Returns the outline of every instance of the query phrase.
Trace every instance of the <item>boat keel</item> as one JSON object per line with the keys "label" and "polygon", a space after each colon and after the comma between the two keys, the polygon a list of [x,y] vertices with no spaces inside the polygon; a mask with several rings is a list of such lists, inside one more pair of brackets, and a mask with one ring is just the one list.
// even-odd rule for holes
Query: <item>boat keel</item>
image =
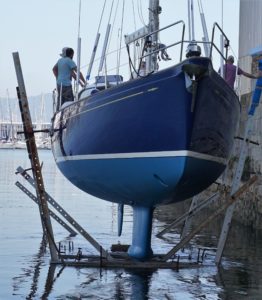
{"label": "boat keel", "polygon": [[150,258],[153,254],[151,247],[152,220],[154,207],[150,207],[134,206],[133,209],[133,227],[132,244],[128,250],[128,256],[141,260],[146,260]]}

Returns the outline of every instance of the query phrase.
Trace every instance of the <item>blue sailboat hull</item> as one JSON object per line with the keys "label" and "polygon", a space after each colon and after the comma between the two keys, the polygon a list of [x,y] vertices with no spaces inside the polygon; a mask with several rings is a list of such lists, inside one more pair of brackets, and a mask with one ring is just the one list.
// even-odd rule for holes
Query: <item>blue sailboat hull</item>
{"label": "blue sailboat hull", "polygon": [[[221,173],[224,169],[224,164],[194,157],[179,156],[171,157],[126,158],[118,159],[75,159],[59,162],[58,165],[63,174],[67,174],[67,178],[78,187],[84,191],[99,198],[114,202],[133,205],[152,207],[162,204],[166,204],[186,199],[206,188],[206,186],[211,184]],[[201,175],[198,171],[201,170]]]}
{"label": "blue sailboat hull", "polygon": [[[141,224],[152,224],[152,210],[158,205],[173,203],[191,197],[205,189],[218,178],[225,168],[232,148],[234,135],[239,120],[240,106],[236,94],[213,69],[211,61],[207,58],[196,57],[188,59],[177,65],[144,78],[133,80],[97,93],[67,106],[56,113],[53,120],[52,150],[57,164],[62,173],[75,185],[84,191],[99,198],[109,201],[134,206],[134,215],[143,215],[143,222],[140,217],[135,218],[133,238],[133,246],[129,252],[131,256],[142,258],[150,255],[151,226],[146,226],[140,236],[136,229]],[[197,74],[196,81],[192,84],[189,79],[191,70]],[[148,241],[142,242],[144,234]]]}

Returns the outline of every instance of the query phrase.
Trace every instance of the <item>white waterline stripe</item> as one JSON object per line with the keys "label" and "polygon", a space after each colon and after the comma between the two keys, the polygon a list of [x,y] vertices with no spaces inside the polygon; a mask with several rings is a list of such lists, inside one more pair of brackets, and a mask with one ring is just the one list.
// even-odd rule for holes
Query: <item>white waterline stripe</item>
{"label": "white waterline stripe", "polygon": [[121,159],[126,158],[124,159],[137,158],[142,158],[165,157],[178,157],[185,156],[212,161],[224,164],[226,164],[226,159],[196,152],[184,150],[179,150],[181,151],[169,151],[149,152],[145,152],[127,153],[105,154],[80,155],[71,156],[59,157],[55,160],[58,162],[77,160],[84,160],[105,159]]}

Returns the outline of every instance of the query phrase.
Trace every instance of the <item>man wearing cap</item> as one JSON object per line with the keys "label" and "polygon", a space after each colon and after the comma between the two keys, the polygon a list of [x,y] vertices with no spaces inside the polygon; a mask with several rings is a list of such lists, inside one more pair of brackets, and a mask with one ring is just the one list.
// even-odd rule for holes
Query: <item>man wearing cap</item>
{"label": "man wearing cap", "polygon": [[[68,101],[74,101],[74,98],[72,86],[71,82],[72,78],[76,79],[77,66],[73,60],[74,51],[73,49],[68,47],[63,47],[61,55],[60,53],[61,58],[58,61],[53,68],[53,72],[56,78],[57,84],[58,97],[59,101],[58,102],[57,108],[58,110],[59,106]],[[80,82],[79,82],[82,87],[85,86],[86,82],[82,73],[80,71]]]}
{"label": "man wearing cap", "polygon": [[[240,68],[239,67],[237,68],[234,64],[234,57],[230,55],[227,60],[226,64],[223,66],[224,78],[225,80],[232,89],[234,89],[234,85],[236,77],[236,74],[245,76],[252,79],[256,79],[260,77],[261,76],[255,76],[244,71]],[[219,68],[219,72],[220,74],[220,70]]]}
{"label": "man wearing cap", "polygon": [[66,57],[66,50],[70,47],[66,47],[62,48],[62,51],[60,55],[62,57]]}

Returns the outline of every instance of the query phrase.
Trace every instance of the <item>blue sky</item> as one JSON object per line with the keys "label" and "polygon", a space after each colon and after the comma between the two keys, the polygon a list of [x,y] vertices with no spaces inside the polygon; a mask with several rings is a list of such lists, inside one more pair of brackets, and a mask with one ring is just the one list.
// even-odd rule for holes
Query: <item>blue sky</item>
{"label": "blue sky", "polygon": [[[75,49],[77,44],[79,0],[0,0],[1,8],[0,13],[1,27],[0,25],[1,48],[0,66],[1,70],[0,81],[0,97],[6,97],[6,89],[12,98],[16,96],[15,88],[17,84],[12,56],[12,52],[19,52],[28,96],[51,92],[55,86],[55,80],[51,69],[58,59],[62,47],[69,46]],[[104,0],[82,0],[81,23],[82,52],[81,65],[85,66],[88,64],[99,22]],[[232,49],[237,54],[238,50],[239,6],[239,0],[224,0],[223,28],[231,42]],[[162,7],[161,22],[161,27],[182,19],[187,23],[187,0],[159,0]],[[214,22],[222,23],[222,0],[202,0],[204,10],[209,33],[211,35],[211,29]],[[136,23],[133,16],[131,0],[124,0],[128,6],[125,11],[124,26],[123,33],[131,33],[134,29],[134,23],[139,28],[143,26],[136,12]],[[196,33],[202,35],[202,30],[200,25],[197,0],[195,0],[196,22]],[[147,0],[133,0],[135,4],[140,1],[143,11],[143,19],[147,21]],[[102,40],[108,18],[107,13],[101,27]],[[112,1],[107,0],[108,12]],[[86,74],[86,66],[81,70]],[[121,5],[118,11],[122,11]]]}

